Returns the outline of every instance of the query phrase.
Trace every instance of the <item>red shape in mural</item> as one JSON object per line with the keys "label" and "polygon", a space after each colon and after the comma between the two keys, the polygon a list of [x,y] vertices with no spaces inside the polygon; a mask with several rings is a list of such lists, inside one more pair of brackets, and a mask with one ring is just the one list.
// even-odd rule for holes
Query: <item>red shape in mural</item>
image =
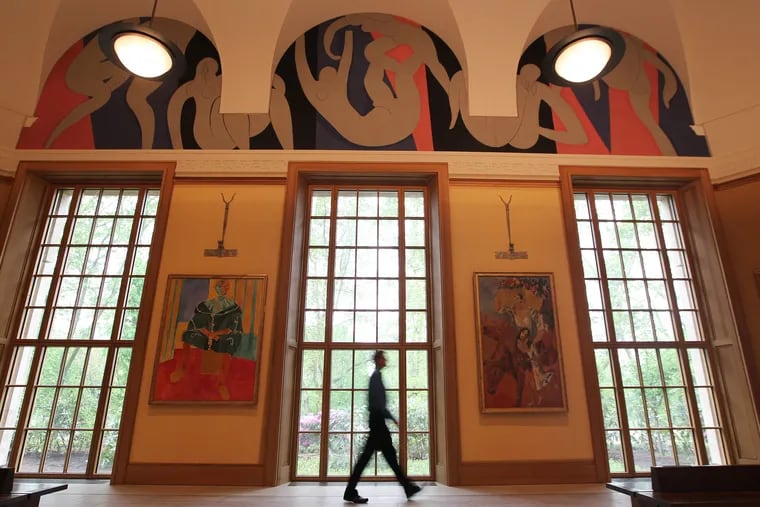
{"label": "red shape in mural", "polygon": [[[35,113],[38,119],[32,126],[22,129],[17,145],[17,149],[41,149],[53,130],[70,111],[80,104],[88,100],[88,97],[72,92],[67,86],[65,80],[66,73],[70,65],[83,49],[84,45],[81,39],[69,49],[58,61],[53,68],[45,84],[39,99]],[[55,140],[50,148],[87,149],[94,149],[94,141],[90,114],[86,116],[65,130]]]}

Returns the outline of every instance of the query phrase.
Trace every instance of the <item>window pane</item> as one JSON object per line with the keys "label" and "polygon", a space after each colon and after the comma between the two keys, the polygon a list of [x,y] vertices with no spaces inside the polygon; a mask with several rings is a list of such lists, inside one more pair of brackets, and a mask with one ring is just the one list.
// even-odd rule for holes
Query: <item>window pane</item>
{"label": "window pane", "polygon": [[586,194],[580,193],[575,193],[573,197],[574,197],[574,206],[576,217],[578,220],[590,218]]}
{"label": "window pane", "polygon": [[312,309],[320,309],[325,308],[326,303],[327,285],[326,280],[322,279],[308,279],[306,285],[306,307]]}
{"label": "window pane", "polygon": [[323,342],[325,338],[326,312],[322,311],[304,311],[304,333],[303,338],[305,342]]}
{"label": "window pane", "polygon": [[367,246],[373,247],[378,245],[378,220],[363,219],[358,221],[357,228],[357,245],[366,247]]}
{"label": "window pane", "polygon": [[335,270],[334,277],[353,277],[355,274],[355,263],[356,249],[351,249],[342,248],[335,250]]}
{"label": "window pane", "polygon": [[596,278],[599,276],[598,272],[596,256],[593,250],[583,250],[581,251],[584,274],[585,278]]}
{"label": "window pane", "polygon": [[423,192],[415,191],[406,191],[404,194],[404,212],[406,217],[424,217],[424,196]]}
{"label": "window pane", "polygon": [[378,255],[378,251],[375,249],[361,249],[356,251],[357,261],[356,277],[377,277]]}
{"label": "window pane", "polygon": [[399,226],[397,220],[379,220],[378,243],[381,246],[397,246],[399,243]]}
{"label": "window pane", "polygon": [[307,276],[316,277],[323,277],[327,276],[328,258],[328,249],[324,248],[310,248],[309,251],[308,257]]}
{"label": "window pane", "polygon": [[427,333],[427,314],[424,312],[406,312],[406,341],[411,342],[424,342],[428,340]]}
{"label": "window pane", "polygon": [[324,246],[328,245],[329,239],[330,224],[329,220],[323,219],[313,219],[310,221],[309,240],[309,246]]}
{"label": "window pane", "polygon": [[398,193],[394,191],[381,191],[379,194],[379,216],[384,217],[398,217],[398,210],[399,202]]}
{"label": "window pane", "polygon": [[399,259],[398,257],[399,253],[397,249],[378,249],[378,276],[383,277],[388,277],[397,278],[399,273]]}
{"label": "window pane", "polygon": [[425,246],[425,240],[424,221],[419,219],[407,219],[405,222],[405,244],[408,246]]}
{"label": "window pane", "polygon": [[311,197],[311,216],[329,216],[331,207],[331,191],[321,191],[317,190],[312,192]]}
{"label": "window pane", "polygon": [[357,212],[357,196],[355,191],[343,190],[338,192],[338,197],[337,216],[356,216]]}
{"label": "window pane", "polygon": [[395,311],[382,311],[378,313],[378,342],[386,342],[395,343],[399,342],[399,312]]}
{"label": "window pane", "polygon": [[426,282],[423,280],[407,280],[406,285],[406,307],[410,309],[425,309],[427,306]]}
{"label": "window pane", "polygon": [[378,194],[374,191],[360,191],[358,195],[358,216],[369,217],[374,217],[378,216]]}

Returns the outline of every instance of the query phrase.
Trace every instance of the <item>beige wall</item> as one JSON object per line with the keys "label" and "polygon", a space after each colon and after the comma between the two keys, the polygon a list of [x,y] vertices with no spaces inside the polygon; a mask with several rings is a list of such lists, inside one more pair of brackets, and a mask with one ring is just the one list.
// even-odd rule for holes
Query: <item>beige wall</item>
{"label": "beige wall", "polygon": [[750,344],[751,350],[745,350],[745,355],[754,359],[755,370],[750,370],[756,390],[760,387],[760,373],[757,369],[760,363],[760,284],[753,276],[754,271],[760,273],[760,199],[760,175],[752,178],[719,187],[715,193],[719,216],[725,242],[724,251],[728,256],[729,276],[733,277],[735,292],[735,306],[744,344]]}
{"label": "beige wall", "polygon": [[[454,278],[457,360],[458,368],[462,461],[494,461],[575,460],[592,458],[589,420],[582,374],[579,344],[564,231],[559,187],[554,184],[532,188],[488,185],[451,186],[452,253]],[[524,413],[480,414],[478,383],[478,365],[473,272],[552,273],[556,289],[557,319],[566,389],[568,412],[530,414]],[[505,210],[499,196],[509,200],[510,194],[512,236],[516,251],[528,251],[528,260],[496,260],[494,252],[508,250]]]}
{"label": "beige wall", "polygon": [[[283,185],[228,184],[224,185],[179,183],[174,186],[157,287],[156,299],[151,318],[145,365],[130,457],[131,463],[202,463],[249,464],[260,463],[263,412],[273,339],[272,326],[285,189]],[[261,351],[257,405],[248,407],[234,406],[219,407],[205,406],[152,405],[148,404],[167,278],[171,274],[229,275],[240,274],[264,274],[268,276],[263,339]],[[230,206],[228,226],[225,238],[225,248],[237,248],[239,256],[229,258],[203,257],[204,249],[216,247],[221,235],[224,205],[220,193],[227,199],[236,194]]]}

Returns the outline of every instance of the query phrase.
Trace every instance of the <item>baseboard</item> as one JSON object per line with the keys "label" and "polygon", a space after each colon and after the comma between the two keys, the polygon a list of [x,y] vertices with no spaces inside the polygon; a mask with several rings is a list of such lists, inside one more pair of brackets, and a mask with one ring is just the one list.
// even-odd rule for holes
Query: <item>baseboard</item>
{"label": "baseboard", "polygon": [[127,465],[124,484],[178,485],[205,485],[248,486],[264,486],[264,466],[257,464],[193,464],[171,463],[131,463]]}
{"label": "baseboard", "polygon": [[591,460],[578,460],[574,461],[540,461],[506,462],[502,461],[488,462],[461,462],[458,485],[467,486],[500,485],[562,484],[604,482],[604,479],[597,478],[595,463]]}

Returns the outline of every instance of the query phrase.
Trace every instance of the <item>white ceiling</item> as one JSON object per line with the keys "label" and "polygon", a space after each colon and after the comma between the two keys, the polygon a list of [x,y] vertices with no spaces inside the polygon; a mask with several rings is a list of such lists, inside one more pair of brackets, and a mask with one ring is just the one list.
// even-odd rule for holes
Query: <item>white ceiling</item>
{"label": "white ceiling", "polygon": [[[267,111],[272,73],[280,57],[299,35],[323,21],[352,12],[381,12],[404,16],[432,30],[451,47],[466,71],[471,113],[484,116],[510,116],[515,114],[515,77],[521,52],[538,36],[572,21],[568,0],[159,0],[156,16],[179,19],[203,32],[217,46],[224,70],[222,112],[262,113]],[[677,71],[689,95],[696,124],[723,124],[726,118],[754,109],[759,104],[756,81],[760,74],[760,40],[757,36],[760,2],[750,0],[574,0],[578,22],[605,25],[634,34],[658,50]],[[150,16],[153,0],[3,0],[0,4],[0,67],[3,71],[0,81],[0,148],[16,145],[12,131],[33,114],[39,93],[52,66],[71,45],[90,32],[112,22],[136,16]]]}

